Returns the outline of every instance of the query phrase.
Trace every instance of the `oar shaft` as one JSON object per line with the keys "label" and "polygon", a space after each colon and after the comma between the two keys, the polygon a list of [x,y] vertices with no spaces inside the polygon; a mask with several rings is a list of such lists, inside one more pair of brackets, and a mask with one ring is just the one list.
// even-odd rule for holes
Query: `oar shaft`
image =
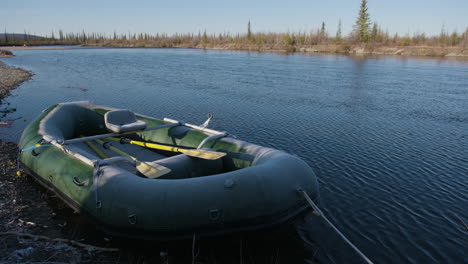
{"label": "oar shaft", "polygon": [[162,145],[151,143],[142,142],[130,140],[129,143],[132,144],[142,146],[144,147],[157,149],[169,151],[174,152],[180,152],[180,149],[177,147],[173,147]]}
{"label": "oar shaft", "polygon": [[149,148],[151,148],[175,152],[183,153],[187,155],[193,155],[198,158],[200,154],[208,158],[209,157],[217,158],[226,155],[223,153],[200,150],[183,149],[181,148],[162,145],[150,143],[136,141],[130,140],[129,143]]}
{"label": "oar shaft", "polygon": [[107,138],[114,141],[118,141],[123,144],[130,144],[137,145],[143,147],[162,150],[182,153],[189,156],[199,158],[213,160],[218,159],[224,157],[226,153],[207,150],[199,149],[188,149],[171,146],[162,145],[158,144],[132,140],[125,138],[118,139],[114,138]]}
{"label": "oar shaft", "polygon": [[110,158],[106,155],[93,144],[91,142],[87,141],[85,143],[102,159],[107,159]]}
{"label": "oar shaft", "polygon": [[[109,149],[114,152],[121,156],[123,156],[131,159],[135,161],[137,161],[138,160],[134,157],[116,148],[112,146],[109,146]],[[103,145],[105,142],[99,139],[95,139],[95,141],[99,144]]]}

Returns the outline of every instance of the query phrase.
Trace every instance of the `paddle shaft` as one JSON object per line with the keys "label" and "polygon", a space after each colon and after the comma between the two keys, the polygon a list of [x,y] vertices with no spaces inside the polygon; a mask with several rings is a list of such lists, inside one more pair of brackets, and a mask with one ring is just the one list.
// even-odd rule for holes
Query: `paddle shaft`
{"label": "paddle shaft", "polygon": [[200,149],[195,150],[187,149],[176,147],[157,144],[131,140],[126,138],[122,138],[121,137],[120,142],[124,144],[131,144],[149,148],[181,153],[185,154],[189,156],[205,159],[213,160],[218,159],[223,157],[227,154],[225,153],[206,150]]}
{"label": "paddle shaft", "polygon": [[107,159],[110,158],[106,155],[93,144],[89,141],[84,142],[102,159]]}

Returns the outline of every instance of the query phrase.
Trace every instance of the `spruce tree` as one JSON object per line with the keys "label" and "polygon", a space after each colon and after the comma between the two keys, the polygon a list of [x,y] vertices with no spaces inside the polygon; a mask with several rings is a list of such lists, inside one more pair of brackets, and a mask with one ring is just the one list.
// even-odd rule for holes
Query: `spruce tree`
{"label": "spruce tree", "polygon": [[465,31],[464,36],[464,43],[463,47],[466,48],[468,44],[468,27]]}
{"label": "spruce tree", "polygon": [[377,23],[374,23],[372,29],[371,33],[371,37],[370,37],[372,41],[372,42],[376,42],[377,40],[378,32],[378,28]]}
{"label": "spruce tree", "polygon": [[325,42],[325,41],[327,37],[326,33],[325,24],[326,23],[322,22],[321,29],[319,35],[319,42],[321,43]]}
{"label": "spruce tree", "polygon": [[370,26],[371,22],[370,21],[370,17],[367,11],[368,10],[367,5],[367,0],[362,0],[358,17],[354,26],[354,32],[360,43],[365,43],[369,41]]}
{"label": "spruce tree", "polygon": [[28,36],[26,32],[26,30],[24,30],[24,39],[25,45],[28,41]]}
{"label": "spruce tree", "polygon": [[335,38],[335,42],[337,43],[341,42],[342,38],[341,22],[341,20],[340,18],[338,25],[336,34]]}
{"label": "spruce tree", "polygon": [[204,44],[207,44],[208,42],[208,37],[206,32],[206,28],[205,31],[204,31],[202,39]]}

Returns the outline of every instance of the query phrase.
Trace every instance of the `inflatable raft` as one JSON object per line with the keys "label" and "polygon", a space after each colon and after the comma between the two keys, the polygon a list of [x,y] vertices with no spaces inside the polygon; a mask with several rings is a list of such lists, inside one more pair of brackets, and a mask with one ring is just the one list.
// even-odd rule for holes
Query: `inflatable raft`
{"label": "inflatable raft", "polygon": [[297,157],[275,149],[260,146],[233,138],[226,133],[169,119],[160,120],[123,110],[82,102],[72,102],[54,105],[45,110],[24,130],[19,143],[19,163],[22,169],[55,193],[75,210],[91,218],[105,232],[118,236],[162,240],[189,237],[195,235],[214,235],[269,227],[286,222],[309,208],[306,201],[300,192],[305,192],[314,200],[318,200],[318,184],[313,171],[306,163]]}

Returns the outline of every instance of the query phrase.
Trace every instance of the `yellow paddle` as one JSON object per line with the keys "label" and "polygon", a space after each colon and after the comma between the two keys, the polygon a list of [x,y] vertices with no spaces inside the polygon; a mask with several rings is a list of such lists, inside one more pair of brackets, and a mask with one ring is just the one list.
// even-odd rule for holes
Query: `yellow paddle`
{"label": "yellow paddle", "polygon": [[[109,149],[114,152],[121,156],[129,158],[136,162],[136,169],[142,174],[148,178],[153,178],[151,179],[157,178],[170,172],[172,171],[169,168],[162,166],[154,162],[144,162],[140,161],[134,157],[112,146],[109,146]],[[94,140],[99,144],[104,144],[104,141],[98,139]]]}
{"label": "yellow paddle", "polygon": [[144,142],[131,140],[126,138],[107,138],[107,139],[119,142],[123,144],[131,144],[149,148],[182,153],[188,156],[204,159],[211,160],[215,160],[224,157],[227,153],[200,149],[187,149],[169,146],[152,143],[148,143]]}
{"label": "yellow paddle", "polygon": [[110,158],[99,149],[91,142],[89,141],[85,141],[85,142],[88,146],[89,147],[102,159],[107,159]]}

